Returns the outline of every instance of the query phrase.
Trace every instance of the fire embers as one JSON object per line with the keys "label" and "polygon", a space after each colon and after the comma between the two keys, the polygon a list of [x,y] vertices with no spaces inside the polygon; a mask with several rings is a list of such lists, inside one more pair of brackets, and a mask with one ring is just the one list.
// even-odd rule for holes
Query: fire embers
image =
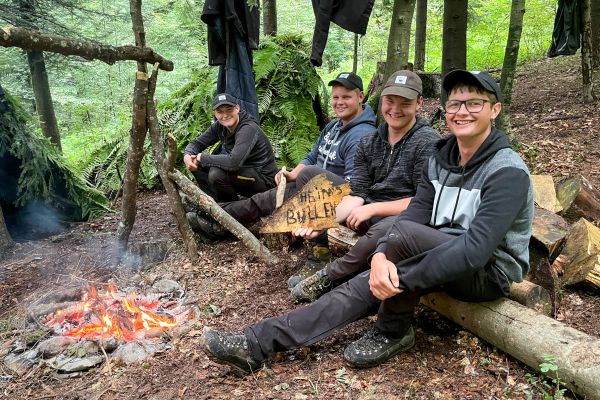
{"label": "fire embers", "polygon": [[93,286],[84,294],[81,302],[57,310],[40,322],[53,329],[55,333],[65,336],[90,339],[99,338],[105,340],[111,337],[127,341],[138,340],[160,336],[162,332],[176,326],[187,317],[189,308],[180,306],[178,301],[169,299],[161,299],[161,294],[152,294],[141,296],[134,293],[121,293],[113,286],[109,286],[101,293]]}

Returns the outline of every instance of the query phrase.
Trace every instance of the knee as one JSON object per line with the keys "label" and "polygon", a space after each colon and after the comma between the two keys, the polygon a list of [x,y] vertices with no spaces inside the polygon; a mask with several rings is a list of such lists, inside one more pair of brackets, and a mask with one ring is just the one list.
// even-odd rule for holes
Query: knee
{"label": "knee", "polygon": [[225,183],[227,179],[227,175],[225,171],[219,168],[215,167],[211,167],[208,173],[208,183],[212,186],[219,185]]}
{"label": "knee", "polygon": [[389,231],[388,236],[388,244],[393,244],[402,246],[413,242],[416,237],[414,234],[416,232],[416,228],[423,226],[411,221],[396,221],[392,227]]}

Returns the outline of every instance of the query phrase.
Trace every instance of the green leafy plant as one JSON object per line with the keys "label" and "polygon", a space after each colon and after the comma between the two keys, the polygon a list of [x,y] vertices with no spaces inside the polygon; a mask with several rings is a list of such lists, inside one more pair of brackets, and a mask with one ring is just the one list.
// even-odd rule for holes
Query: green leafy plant
{"label": "green leafy plant", "polygon": [[[567,389],[564,386],[564,382],[561,381],[558,373],[559,368],[553,355],[546,354],[542,355],[543,362],[539,364],[540,372],[547,377],[541,377],[534,374],[526,374],[527,382],[534,388],[538,390],[543,397],[544,400],[557,400],[564,399],[564,395]],[[534,394],[532,390],[528,388],[522,390],[528,399],[534,399]]]}

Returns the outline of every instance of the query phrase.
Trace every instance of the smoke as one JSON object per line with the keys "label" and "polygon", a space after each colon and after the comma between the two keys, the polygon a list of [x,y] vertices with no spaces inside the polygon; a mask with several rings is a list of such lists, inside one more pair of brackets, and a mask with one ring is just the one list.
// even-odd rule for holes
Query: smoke
{"label": "smoke", "polygon": [[66,227],[63,217],[60,212],[51,206],[39,200],[34,200],[29,202],[23,207],[16,209],[12,212],[5,214],[5,219],[7,227],[11,235],[14,240],[36,240],[40,239],[63,232]]}

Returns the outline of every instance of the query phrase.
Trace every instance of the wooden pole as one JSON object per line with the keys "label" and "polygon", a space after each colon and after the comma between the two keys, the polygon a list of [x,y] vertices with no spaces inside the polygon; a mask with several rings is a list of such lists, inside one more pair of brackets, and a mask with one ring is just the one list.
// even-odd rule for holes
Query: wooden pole
{"label": "wooden pole", "polygon": [[201,190],[181,172],[174,170],[167,175],[178,185],[181,190],[202,207],[207,212],[220,224],[238,238],[262,261],[267,264],[272,265],[277,263],[278,259],[270,253],[268,249],[258,241],[258,239],[241,224],[226,212],[208,195]]}
{"label": "wooden pole", "polygon": [[538,371],[544,355],[552,355],[558,368],[556,373],[561,381],[572,390],[589,400],[600,399],[600,339],[588,335],[528,308],[508,299],[502,299],[491,302],[469,303],[458,301],[443,293],[435,293],[422,297],[422,303],[467,329],[486,341]]}

